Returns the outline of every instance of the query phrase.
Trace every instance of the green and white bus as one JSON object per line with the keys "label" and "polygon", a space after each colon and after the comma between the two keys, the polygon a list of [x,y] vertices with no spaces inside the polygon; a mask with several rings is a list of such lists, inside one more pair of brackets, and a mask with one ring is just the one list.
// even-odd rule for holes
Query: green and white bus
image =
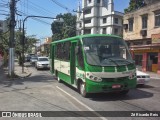
{"label": "green and white bus", "polygon": [[64,81],[65,82],[78,89],[81,95],[85,98],[89,93],[112,92],[118,92],[122,94],[126,94],[131,89],[136,87],[136,71],[135,64],[132,58],[128,48],[124,40],[117,36],[111,35],[95,34],[90,35],[82,35],[52,42],[50,45],[50,67],[51,73],[57,77],[58,82]]}

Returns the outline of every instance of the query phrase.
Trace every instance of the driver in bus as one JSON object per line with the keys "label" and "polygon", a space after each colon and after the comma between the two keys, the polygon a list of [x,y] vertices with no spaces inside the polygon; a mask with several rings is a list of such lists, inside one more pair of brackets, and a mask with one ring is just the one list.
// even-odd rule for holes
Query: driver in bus
{"label": "driver in bus", "polygon": [[111,52],[109,47],[106,45],[102,45],[102,47],[101,45],[99,49],[100,53],[100,55],[103,59],[104,58],[111,56]]}

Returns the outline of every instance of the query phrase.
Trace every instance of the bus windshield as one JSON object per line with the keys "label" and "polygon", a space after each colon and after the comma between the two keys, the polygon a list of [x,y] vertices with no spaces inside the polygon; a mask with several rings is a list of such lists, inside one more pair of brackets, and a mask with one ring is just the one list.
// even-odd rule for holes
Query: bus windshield
{"label": "bus windshield", "polygon": [[133,61],[130,54],[127,46],[124,40],[120,38],[116,37],[106,36],[99,36],[97,37],[90,37],[84,38],[82,39],[83,43],[83,48],[86,56],[86,60],[88,64],[92,65],[101,66],[116,66],[129,64],[133,63]]}

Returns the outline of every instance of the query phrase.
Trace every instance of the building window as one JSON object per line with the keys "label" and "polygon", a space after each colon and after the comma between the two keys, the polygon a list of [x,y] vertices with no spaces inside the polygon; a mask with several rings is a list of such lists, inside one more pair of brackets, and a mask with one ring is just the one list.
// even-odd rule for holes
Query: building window
{"label": "building window", "polygon": [[86,9],[84,12],[84,14],[90,14],[91,13],[91,9]]}
{"label": "building window", "polygon": [[82,27],[82,23],[81,24],[80,22],[79,27]]}
{"label": "building window", "polygon": [[151,41],[147,41],[146,43],[147,45],[151,44]]}
{"label": "building window", "polygon": [[142,29],[146,29],[147,28],[147,24],[148,18],[147,16],[142,16]]}
{"label": "building window", "polygon": [[160,27],[160,11],[156,12],[155,13],[155,25],[156,27]]}
{"label": "building window", "polygon": [[98,5],[100,2],[100,0],[97,0]]}
{"label": "building window", "polygon": [[89,0],[88,1],[88,3],[91,3],[93,1]]}
{"label": "building window", "polygon": [[129,31],[133,31],[133,25],[134,21],[132,17],[131,19],[127,20],[129,21]]}
{"label": "building window", "polygon": [[91,19],[87,20],[85,20],[84,23],[86,24],[91,23]]}
{"label": "building window", "polygon": [[118,35],[118,28],[114,28],[114,34],[117,35]]}
{"label": "building window", "polygon": [[103,28],[102,30],[102,34],[106,34],[106,28]]}
{"label": "building window", "polygon": [[118,24],[118,18],[114,18],[114,23],[117,24]]}
{"label": "building window", "polygon": [[106,23],[107,22],[105,17],[104,19],[103,17],[103,23]]}
{"label": "building window", "polygon": [[91,34],[91,29],[85,29],[85,32],[83,33],[87,34]]}
{"label": "building window", "polygon": [[2,27],[2,23],[0,23],[0,27]]}

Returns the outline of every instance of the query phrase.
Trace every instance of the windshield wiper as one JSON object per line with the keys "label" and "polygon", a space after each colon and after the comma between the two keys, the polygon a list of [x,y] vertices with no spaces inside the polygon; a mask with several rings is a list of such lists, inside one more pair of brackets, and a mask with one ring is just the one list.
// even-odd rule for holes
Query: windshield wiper
{"label": "windshield wiper", "polygon": [[110,58],[105,58],[111,61],[117,65],[118,67],[119,65],[120,64],[116,64],[118,63],[114,60]]}
{"label": "windshield wiper", "polygon": [[116,59],[119,61],[124,61],[130,63],[128,64],[132,64],[134,63],[130,61],[125,59]]}

